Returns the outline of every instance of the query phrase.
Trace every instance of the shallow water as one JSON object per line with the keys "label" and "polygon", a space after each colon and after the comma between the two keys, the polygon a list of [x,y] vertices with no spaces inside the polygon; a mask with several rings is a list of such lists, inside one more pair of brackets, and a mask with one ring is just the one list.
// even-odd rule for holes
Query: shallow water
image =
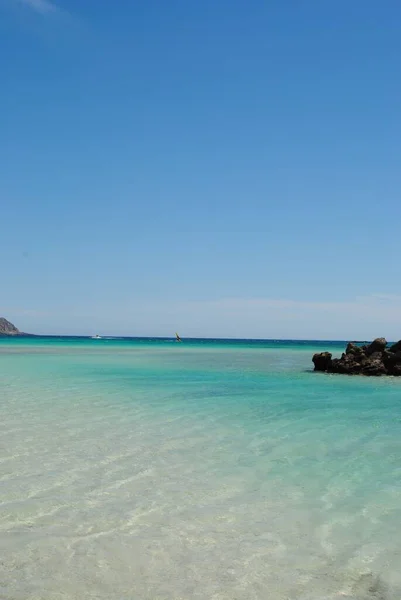
{"label": "shallow water", "polygon": [[311,356],[320,343],[209,342],[176,344],[165,340],[32,340],[0,340],[0,598],[7,600],[127,599],[310,600],[345,598],[392,600],[401,598],[401,440],[401,381],[394,379],[361,379],[311,373]]}

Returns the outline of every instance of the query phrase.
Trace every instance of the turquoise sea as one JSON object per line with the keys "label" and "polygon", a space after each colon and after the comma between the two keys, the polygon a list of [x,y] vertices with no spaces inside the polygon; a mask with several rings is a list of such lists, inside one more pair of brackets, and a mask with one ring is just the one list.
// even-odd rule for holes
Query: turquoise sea
{"label": "turquoise sea", "polygon": [[178,344],[170,340],[4,338],[0,340],[0,599],[7,600],[321,600],[325,599],[400,600],[401,592],[401,380],[352,378],[312,373],[312,353],[324,349],[340,354],[345,344],[322,342],[284,342],[193,340]]}

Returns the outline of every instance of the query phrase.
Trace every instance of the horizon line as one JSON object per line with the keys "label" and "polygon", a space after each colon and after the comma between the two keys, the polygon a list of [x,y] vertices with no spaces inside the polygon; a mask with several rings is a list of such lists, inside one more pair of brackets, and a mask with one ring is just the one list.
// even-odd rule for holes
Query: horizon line
{"label": "horizon line", "polygon": [[[250,338],[230,337],[187,337],[183,336],[181,340],[195,341],[199,340],[214,341],[243,341],[276,342],[329,342],[348,343],[349,339],[315,338],[281,338],[277,337],[273,338],[255,337]],[[93,339],[93,335],[85,334],[34,334],[22,332],[16,335],[0,334],[0,339],[42,338],[66,338],[89,339]],[[115,335],[107,334],[96,339],[121,340],[176,340],[175,336],[143,335]],[[373,340],[357,340],[353,339],[352,342],[359,343],[369,343]]]}

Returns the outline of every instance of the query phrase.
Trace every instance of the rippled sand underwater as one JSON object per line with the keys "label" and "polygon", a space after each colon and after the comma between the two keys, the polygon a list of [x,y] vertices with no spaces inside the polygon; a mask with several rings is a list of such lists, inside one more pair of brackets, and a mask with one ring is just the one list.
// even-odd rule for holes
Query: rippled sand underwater
{"label": "rippled sand underwater", "polygon": [[293,345],[128,343],[95,341],[62,343],[42,340],[26,342],[1,341],[0,345],[0,596],[1,600],[129,600],[223,599],[228,600],[321,600],[325,599],[394,600],[401,598],[401,382],[395,379],[367,379],[315,374],[310,372],[313,347]]}

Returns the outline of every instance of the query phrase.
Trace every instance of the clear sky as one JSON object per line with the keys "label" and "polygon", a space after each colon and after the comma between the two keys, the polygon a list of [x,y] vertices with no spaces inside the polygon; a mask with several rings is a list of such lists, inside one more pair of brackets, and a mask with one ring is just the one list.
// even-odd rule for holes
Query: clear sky
{"label": "clear sky", "polygon": [[58,0],[0,0],[0,261],[0,313],[24,330],[40,333],[142,335],[207,336],[289,338],[367,338],[378,335],[401,338],[401,281],[400,264],[401,200],[401,5],[399,1],[241,0]]}

